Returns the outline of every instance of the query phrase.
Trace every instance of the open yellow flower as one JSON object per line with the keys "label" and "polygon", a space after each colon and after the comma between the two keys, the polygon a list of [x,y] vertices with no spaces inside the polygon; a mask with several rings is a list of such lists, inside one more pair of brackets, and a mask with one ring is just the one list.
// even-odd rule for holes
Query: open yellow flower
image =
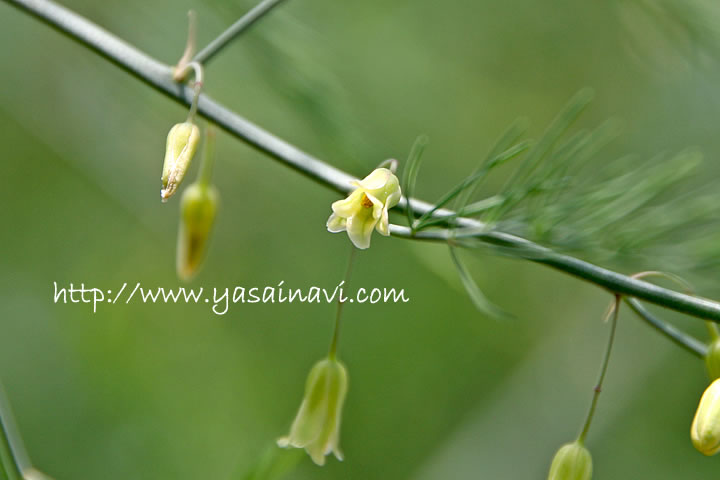
{"label": "open yellow flower", "polygon": [[333,213],[327,221],[327,227],[330,232],[335,233],[347,231],[349,238],[358,249],[365,249],[369,247],[372,233],[374,229],[384,236],[389,236],[389,229],[388,210],[396,205],[401,197],[401,191],[397,177],[387,168],[377,168],[361,181],[354,181],[350,183],[357,188],[345,199],[337,201],[332,204]]}
{"label": "open yellow flower", "polygon": [[342,409],[347,390],[348,383],[346,370],[343,364],[334,358],[328,357],[315,364],[310,373],[307,380],[304,398],[287,437],[280,438],[277,442],[279,446],[285,448],[289,447],[304,448],[316,464],[322,466],[325,462],[325,455],[333,453],[339,461],[344,458],[339,447],[339,435]]}

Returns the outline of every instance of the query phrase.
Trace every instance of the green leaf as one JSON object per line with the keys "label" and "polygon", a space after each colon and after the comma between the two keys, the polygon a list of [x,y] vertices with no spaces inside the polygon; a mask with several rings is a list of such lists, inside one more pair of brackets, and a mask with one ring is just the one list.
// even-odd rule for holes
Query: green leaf
{"label": "green leaf", "polygon": [[[544,134],[529,153],[520,167],[514,171],[501,193],[506,194],[510,200],[503,205],[490,211],[486,219],[486,223],[493,223],[502,216],[525,196],[518,196],[519,191],[515,189],[516,185],[527,183],[531,176],[538,168],[546,157],[552,152],[553,148],[590,102],[593,96],[593,91],[586,88],[577,93],[553,121]],[[525,193],[533,189],[524,189]]]}
{"label": "green leaf", "polygon": [[462,283],[471,300],[477,309],[483,313],[498,318],[508,318],[512,316],[489,301],[482,292],[474,280],[464,264],[457,255],[456,249],[451,243],[449,246],[450,255],[457,270]]}
{"label": "green leaf", "polygon": [[423,153],[425,148],[429,142],[429,139],[425,134],[417,137],[412,147],[405,166],[403,170],[402,187],[403,194],[408,201],[406,211],[409,226],[412,230],[415,222],[415,215],[410,200],[413,196],[421,159]]}
{"label": "green leaf", "polygon": [[476,173],[467,178],[448,192],[427,212],[421,216],[417,223],[417,230],[424,228],[426,222],[436,211],[444,206],[459,194],[472,186],[481,179],[485,177],[492,169],[506,162],[519,155],[529,148],[530,143],[526,141],[514,146],[492,158]]}
{"label": "green leaf", "polygon": [[479,214],[502,203],[506,200],[505,197],[498,195],[494,195],[466,206],[462,209],[450,215],[439,217],[433,217],[424,222],[421,228],[426,228],[430,226],[449,222],[459,217],[471,217]]}
{"label": "green leaf", "polygon": [[[482,161],[471,174],[471,176],[480,172],[491,160],[517,143],[520,138],[527,130],[529,123],[527,119],[516,119],[504,133],[496,142]],[[482,182],[479,181],[470,188],[462,192],[457,201],[455,208],[458,211],[462,210],[474,195]]]}

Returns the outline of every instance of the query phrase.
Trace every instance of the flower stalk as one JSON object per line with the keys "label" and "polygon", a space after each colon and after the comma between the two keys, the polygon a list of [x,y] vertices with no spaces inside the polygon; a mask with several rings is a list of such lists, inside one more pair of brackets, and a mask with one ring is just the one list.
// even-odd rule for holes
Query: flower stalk
{"label": "flower stalk", "polygon": [[606,349],[597,383],[593,390],[593,396],[589,410],[581,432],[577,440],[580,445],[584,445],[585,440],[589,431],[596,409],[599,397],[607,371],[614,341],[618,320],[620,303],[622,298],[617,294],[609,312],[610,318],[611,328]]}
{"label": "flower stalk", "polygon": [[[343,306],[345,302],[338,295],[336,314],[333,334],[329,350],[328,356],[332,359],[336,358],[336,354],[339,340],[342,312]],[[347,285],[351,275],[357,250],[354,245],[351,248],[346,270],[342,284]]]}

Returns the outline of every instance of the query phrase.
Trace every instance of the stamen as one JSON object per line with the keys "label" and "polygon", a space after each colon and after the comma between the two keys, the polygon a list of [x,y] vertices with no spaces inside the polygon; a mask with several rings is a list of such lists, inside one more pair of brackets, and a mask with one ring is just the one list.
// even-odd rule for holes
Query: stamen
{"label": "stamen", "polygon": [[361,205],[366,208],[372,207],[373,206],[373,202],[370,200],[366,194],[363,194],[363,196],[361,200]]}

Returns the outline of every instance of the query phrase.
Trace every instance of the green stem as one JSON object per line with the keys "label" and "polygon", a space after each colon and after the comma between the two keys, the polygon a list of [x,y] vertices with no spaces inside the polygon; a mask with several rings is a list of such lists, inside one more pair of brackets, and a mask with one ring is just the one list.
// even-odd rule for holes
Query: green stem
{"label": "green stem", "polygon": [[8,402],[4,399],[4,393],[0,386],[0,471],[3,472],[7,480],[23,480],[22,473],[23,469],[22,460],[27,458],[21,441],[15,433]]}
{"label": "green stem", "polygon": [[207,127],[206,132],[204,155],[203,156],[199,172],[197,181],[201,186],[206,187],[210,184],[214,165],[216,130],[211,127]]}
{"label": "green stem", "polygon": [[598,380],[594,390],[592,401],[582,430],[577,440],[578,444],[583,444],[590,428],[594,415],[599,397],[607,370],[615,336],[621,299],[620,295],[616,295],[612,313],[611,324],[611,329],[607,345]]}
{"label": "green stem", "polygon": [[[342,301],[340,295],[338,295],[337,307],[334,330],[329,351],[329,358],[335,359],[336,355],[340,331],[342,308],[345,302]],[[347,266],[343,281],[345,286],[346,286],[350,278],[357,249],[351,243],[351,249]]]}
{"label": "green stem", "polygon": [[717,341],[720,337],[720,331],[717,324],[713,322],[707,321],[705,323],[709,333],[711,340],[711,342]]}
{"label": "green stem", "polygon": [[395,173],[397,169],[398,165],[398,161],[395,159],[388,159],[379,164],[377,168],[386,168],[392,172],[393,173]]}
{"label": "green stem", "polygon": [[187,122],[193,123],[197,112],[200,94],[201,94],[204,82],[204,71],[202,65],[199,63],[194,61],[187,64],[187,65],[180,74],[183,78],[191,68],[194,72],[194,81],[192,86],[193,90],[193,97],[187,119]]}
{"label": "green stem", "polygon": [[[639,317],[660,333],[664,335],[676,344],[701,359],[703,359],[707,353],[708,347],[701,341],[657,317],[644,307],[638,300],[634,299],[625,298],[624,301]],[[712,321],[707,324],[715,325]]]}
{"label": "green stem", "polygon": [[192,60],[195,53],[196,39],[196,13],[191,9],[188,13],[188,33],[186,47],[180,60],[178,62],[173,77],[175,81],[179,82],[183,81],[187,72],[185,68]]}
{"label": "green stem", "polygon": [[204,64],[206,64],[229,43],[235,38],[245,31],[266,14],[284,0],[263,0],[257,5],[238,20],[198,53],[194,58],[194,61]]}

